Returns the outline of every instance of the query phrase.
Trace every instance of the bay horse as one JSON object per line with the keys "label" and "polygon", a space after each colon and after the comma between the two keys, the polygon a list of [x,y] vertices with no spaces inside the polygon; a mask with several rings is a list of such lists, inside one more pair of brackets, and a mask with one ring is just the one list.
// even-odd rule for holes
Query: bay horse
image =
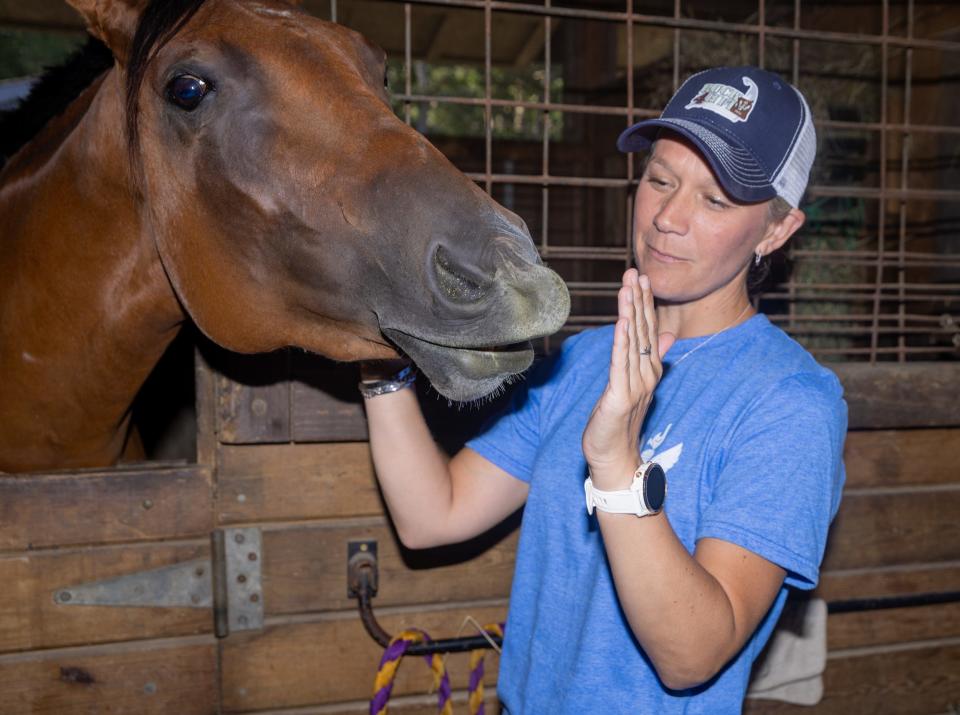
{"label": "bay horse", "polygon": [[454,400],[472,400],[491,392],[533,360],[528,340],[559,330],[569,312],[569,296],[560,277],[542,265],[524,224],[453,167],[426,139],[393,115],[385,85],[385,55],[350,29],[311,17],[284,0],[67,0],[111,51],[115,62],[4,165],[0,179],[0,471],[101,466],[135,456],[130,437],[130,406],[140,386],[184,322],[191,319],[212,341],[232,351],[254,354],[292,345],[342,362],[409,355],[440,393]]}

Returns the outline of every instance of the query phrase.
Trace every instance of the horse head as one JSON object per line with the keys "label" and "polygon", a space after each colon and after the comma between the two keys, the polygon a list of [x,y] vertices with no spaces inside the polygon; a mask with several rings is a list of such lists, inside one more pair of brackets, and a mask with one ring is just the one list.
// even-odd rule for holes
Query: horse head
{"label": "horse head", "polygon": [[423,137],[393,114],[385,84],[385,55],[356,32],[309,16],[288,2],[270,0],[68,0],[114,53],[126,93],[127,136],[144,229],[149,231],[179,302],[208,338],[231,350],[250,353],[295,346],[339,360],[385,358],[407,353],[443,395],[456,400],[471,400],[493,391],[510,375],[525,370],[533,358],[528,340],[559,330],[569,311],[569,297],[561,278],[541,264],[524,222],[492,200]]}

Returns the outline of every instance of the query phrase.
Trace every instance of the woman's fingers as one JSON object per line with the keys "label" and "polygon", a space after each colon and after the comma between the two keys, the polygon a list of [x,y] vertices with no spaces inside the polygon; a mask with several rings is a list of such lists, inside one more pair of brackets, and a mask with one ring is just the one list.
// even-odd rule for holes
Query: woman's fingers
{"label": "woman's fingers", "polygon": [[608,377],[609,389],[617,395],[629,393],[629,380],[628,376],[629,362],[629,320],[621,314],[614,328],[614,340]]}

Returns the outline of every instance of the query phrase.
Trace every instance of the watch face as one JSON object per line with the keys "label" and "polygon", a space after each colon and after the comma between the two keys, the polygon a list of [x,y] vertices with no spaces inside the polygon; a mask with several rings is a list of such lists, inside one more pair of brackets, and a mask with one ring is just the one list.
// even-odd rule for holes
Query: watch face
{"label": "watch face", "polygon": [[647,471],[644,494],[647,503],[650,508],[655,511],[659,511],[662,507],[665,500],[666,490],[666,482],[665,473],[662,467],[658,464],[654,462]]}

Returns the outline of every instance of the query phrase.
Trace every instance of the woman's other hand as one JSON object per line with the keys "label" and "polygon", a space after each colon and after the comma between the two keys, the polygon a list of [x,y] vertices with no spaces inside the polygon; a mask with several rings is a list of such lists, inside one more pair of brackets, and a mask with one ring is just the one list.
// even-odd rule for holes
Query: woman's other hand
{"label": "woman's other hand", "polygon": [[648,278],[632,268],[624,273],[623,284],[618,293],[618,319],[616,324],[607,386],[594,408],[583,434],[582,447],[590,468],[593,482],[598,488],[607,490],[628,488],[634,471],[640,462],[638,442],[644,419],[663,371],[662,358],[676,339],[671,333],[659,334],[652,290]]}

